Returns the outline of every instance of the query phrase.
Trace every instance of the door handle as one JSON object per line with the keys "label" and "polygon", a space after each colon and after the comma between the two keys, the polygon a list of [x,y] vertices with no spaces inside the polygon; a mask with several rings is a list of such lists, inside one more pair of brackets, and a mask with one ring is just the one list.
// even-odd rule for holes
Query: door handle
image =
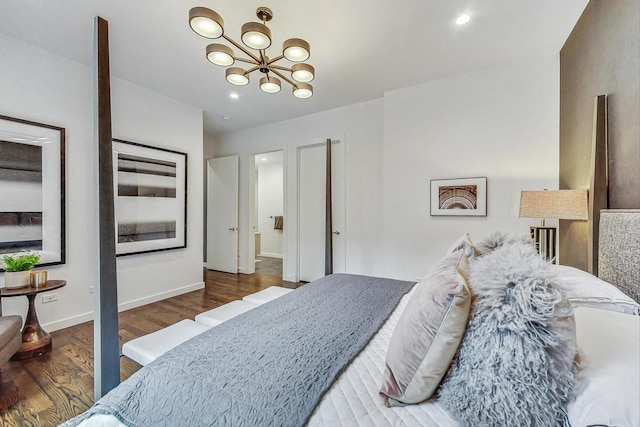
{"label": "door handle", "polygon": [[237,228],[236,227],[232,227],[227,230],[231,231],[237,231]]}
{"label": "door handle", "polygon": [[340,231],[338,229],[337,231],[333,231],[333,234],[340,235]]}

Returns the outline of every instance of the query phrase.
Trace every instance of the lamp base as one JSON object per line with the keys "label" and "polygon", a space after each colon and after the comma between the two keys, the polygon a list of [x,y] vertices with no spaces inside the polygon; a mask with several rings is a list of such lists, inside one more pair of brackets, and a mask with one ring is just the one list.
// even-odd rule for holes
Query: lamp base
{"label": "lamp base", "polygon": [[536,247],[541,256],[546,260],[554,264],[556,263],[556,247],[557,231],[556,227],[534,226],[530,226],[530,233]]}

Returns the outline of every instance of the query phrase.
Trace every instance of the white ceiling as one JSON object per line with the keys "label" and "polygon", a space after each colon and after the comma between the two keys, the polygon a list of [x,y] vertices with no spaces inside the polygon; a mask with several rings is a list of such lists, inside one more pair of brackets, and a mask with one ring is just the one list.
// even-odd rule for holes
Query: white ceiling
{"label": "white ceiling", "polygon": [[[225,0],[63,0],[0,0],[0,32],[90,66],[93,58],[93,17],[98,15],[109,21],[112,74],[123,79],[204,110],[205,133],[217,135],[381,97],[386,92],[476,69],[503,64],[526,57],[536,57],[558,52],[589,0],[398,0],[394,2],[361,0]],[[280,54],[282,42],[291,37],[303,38],[311,44],[311,57],[308,62],[315,67],[314,96],[306,100],[294,98],[287,83],[283,82],[283,90],[277,94],[266,94],[259,90],[257,81],[260,76],[253,72],[249,86],[234,87],[224,80],[224,68],[214,66],[205,59],[205,46],[211,42],[196,35],[188,26],[188,10],[195,6],[203,6],[217,11],[224,19],[226,33],[238,42],[242,23],[256,20],[256,7],[267,6],[273,10],[274,18],[268,24],[272,32],[273,43],[267,54],[272,57]],[[455,25],[455,19],[464,12],[473,17],[465,26]],[[239,99],[230,99],[230,92],[237,92]]]}

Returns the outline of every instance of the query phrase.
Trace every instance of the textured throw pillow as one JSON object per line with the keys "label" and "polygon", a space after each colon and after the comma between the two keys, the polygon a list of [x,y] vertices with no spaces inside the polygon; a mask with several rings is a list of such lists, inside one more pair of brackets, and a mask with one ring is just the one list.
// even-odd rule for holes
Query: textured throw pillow
{"label": "textured throw pillow", "polygon": [[570,266],[558,265],[550,266],[556,274],[558,283],[562,284],[566,291],[566,295],[570,304],[575,307],[591,307],[630,314],[640,315],[640,305],[615,286],[589,273]]}
{"label": "textured throw pillow", "polygon": [[483,256],[500,247],[515,244],[529,244],[533,245],[533,241],[529,235],[522,233],[509,233],[500,231],[496,231],[489,236],[480,241],[476,246],[476,249],[480,256]]}
{"label": "textured throw pillow", "polygon": [[463,250],[457,250],[439,261],[416,287],[412,296],[400,318],[391,339],[386,358],[386,369],[380,391],[388,407],[422,402],[432,396],[449,367],[464,334],[470,310],[470,293],[467,283],[469,265],[467,257]]}
{"label": "textured throw pillow", "polygon": [[576,344],[575,324],[571,308],[558,284],[553,283],[553,272],[531,244],[515,243],[501,246],[481,257],[471,265],[469,282],[473,295],[471,315],[459,352],[439,390],[439,401],[451,414],[465,425],[488,426],[559,426],[568,425],[566,410],[568,402],[572,399],[577,367],[574,363]]}

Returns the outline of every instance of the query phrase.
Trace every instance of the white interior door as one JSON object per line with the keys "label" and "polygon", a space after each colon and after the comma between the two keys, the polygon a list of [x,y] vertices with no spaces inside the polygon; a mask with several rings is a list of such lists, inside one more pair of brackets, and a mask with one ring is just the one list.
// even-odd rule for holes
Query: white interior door
{"label": "white interior door", "polygon": [[[298,242],[299,254],[299,280],[309,282],[324,276],[325,254],[325,226],[326,148],[325,143],[298,148],[298,202],[299,224]],[[332,141],[332,172],[333,244],[333,272],[345,272],[345,178],[344,143],[337,141]]]}
{"label": "white interior door", "polygon": [[232,273],[237,273],[238,269],[238,199],[239,159],[237,155],[228,157],[218,158],[208,160],[207,177],[207,265],[208,269]]}

